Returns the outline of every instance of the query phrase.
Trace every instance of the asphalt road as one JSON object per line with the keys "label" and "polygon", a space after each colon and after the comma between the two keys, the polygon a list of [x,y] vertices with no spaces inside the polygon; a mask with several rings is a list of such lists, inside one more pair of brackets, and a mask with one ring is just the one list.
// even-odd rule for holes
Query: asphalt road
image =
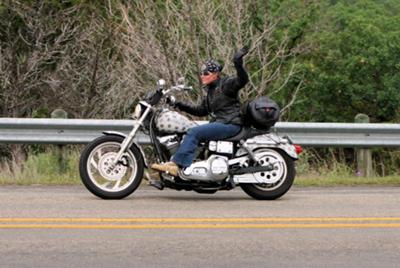
{"label": "asphalt road", "polygon": [[81,186],[66,187],[19,186],[0,186],[0,267],[400,267],[400,187],[293,188],[281,199],[274,201],[255,201],[240,191],[222,192],[211,195],[203,195],[192,192],[160,191],[145,187],[138,189],[136,193],[123,200],[111,201],[101,200],[93,196]]}

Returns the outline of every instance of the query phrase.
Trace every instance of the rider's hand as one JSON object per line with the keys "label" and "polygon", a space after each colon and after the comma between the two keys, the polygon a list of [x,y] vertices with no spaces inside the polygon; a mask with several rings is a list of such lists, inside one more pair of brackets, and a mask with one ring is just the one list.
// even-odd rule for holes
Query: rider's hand
{"label": "rider's hand", "polygon": [[243,57],[249,52],[249,48],[247,47],[243,47],[234,54],[233,61],[236,64],[242,64],[243,62]]}
{"label": "rider's hand", "polygon": [[177,103],[177,101],[175,97],[173,96],[167,96],[166,101],[167,104],[173,107],[175,107]]}

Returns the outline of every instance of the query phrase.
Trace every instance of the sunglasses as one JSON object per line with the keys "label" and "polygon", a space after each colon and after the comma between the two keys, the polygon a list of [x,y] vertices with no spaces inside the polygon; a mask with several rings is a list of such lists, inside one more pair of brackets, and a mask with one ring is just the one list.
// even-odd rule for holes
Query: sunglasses
{"label": "sunglasses", "polygon": [[206,70],[204,71],[202,71],[201,74],[203,76],[207,76],[213,74],[213,73]]}

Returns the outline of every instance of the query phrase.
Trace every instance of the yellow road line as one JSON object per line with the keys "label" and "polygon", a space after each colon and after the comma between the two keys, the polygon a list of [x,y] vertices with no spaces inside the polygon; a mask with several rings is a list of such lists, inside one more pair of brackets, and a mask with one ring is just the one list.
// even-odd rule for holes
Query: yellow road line
{"label": "yellow road line", "polygon": [[393,222],[400,221],[400,217],[295,217],[297,218],[290,217],[286,218],[273,217],[269,218],[0,218],[0,222],[11,223],[36,222],[46,223],[51,222],[79,223],[83,222],[106,223],[193,223],[198,222],[214,223],[251,222],[249,223],[256,222],[373,222],[377,221],[382,222]]}
{"label": "yellow road line", "polygon": [[312,228],[400,228],[400,217],[293,217],[281,218],[277,217],[243,218],[74,218],[0,218],[0,229],[12,228],[37,229],[262,229],[285,228],[309,229]]}
{"label": "yellow road line", "polygon": [[0,229],[74,229],[275,229],[279,228],[292,229],[310,229],[333,228],[400,228],[400,223],[359,223],[361,224],[353,223],[338,223],[334,224],[147,224],[125,225],[94,225],[72,224],[0,224]]}

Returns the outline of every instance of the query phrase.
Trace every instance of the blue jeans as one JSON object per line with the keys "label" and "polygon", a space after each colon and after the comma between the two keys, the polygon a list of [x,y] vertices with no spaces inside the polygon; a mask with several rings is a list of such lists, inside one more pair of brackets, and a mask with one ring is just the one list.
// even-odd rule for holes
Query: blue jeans
{"label": "blue jeans", "polygon": [[193,161],[195,156],[195,152],[199,142],[202,142],[214,140],[219,140],[231,137],[237,134],[241,129],[241,125],[227,124],[215,122],[194,127],[189,129],[176,153],[172,158],[172,161],[182,167],[186,167],[190,166]]}

